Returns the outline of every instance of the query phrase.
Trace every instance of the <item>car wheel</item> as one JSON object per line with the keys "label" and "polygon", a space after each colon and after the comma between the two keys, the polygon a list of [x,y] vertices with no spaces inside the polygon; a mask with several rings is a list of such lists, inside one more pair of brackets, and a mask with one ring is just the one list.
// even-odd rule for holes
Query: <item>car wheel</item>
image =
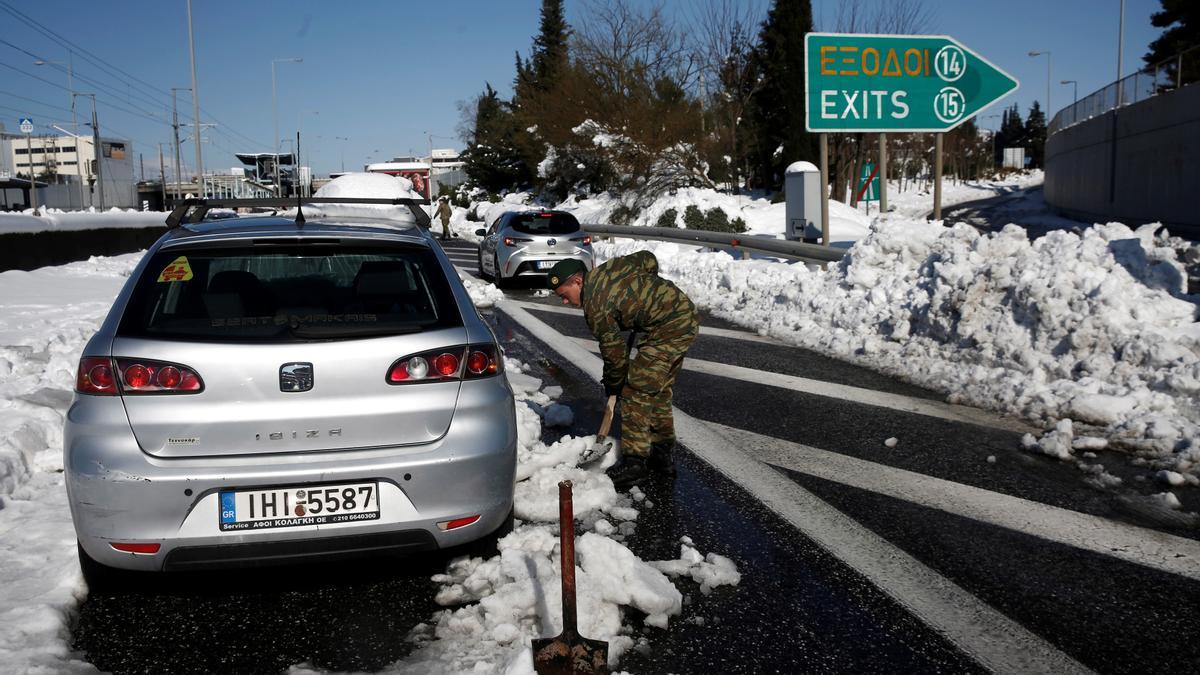
{"label": "car wheel", "polygon": [[485,280],[491,280],[492,276],[487,273],[484,269],[482,263],[482,251],[480,248],[477,252],[477,266],[480,277]]}
{"label": "car wheel", "polygon": [[494,272],[493,276],[495,285],[499,288],[502,289],[508,288],[511,284],[511,280],[506,279],[503,275],[498,259],[498,255],[495,255],[493,259],[494,268]]}

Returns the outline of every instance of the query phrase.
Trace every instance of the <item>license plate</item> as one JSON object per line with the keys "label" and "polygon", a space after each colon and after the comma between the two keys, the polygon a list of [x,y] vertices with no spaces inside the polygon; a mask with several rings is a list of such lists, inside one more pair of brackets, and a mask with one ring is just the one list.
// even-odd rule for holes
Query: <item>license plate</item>
{"label": "license plate", "polygon": [[537,269],[550,269],[554,266],[557,261],[537,261]]}
{"label": "license plate", "polygon": [[250,490],[226,491],[219,494],[219,524],[222,531],[254,530],[375,520],[380,518],[378,487],[376,481],[352,484],[318,485]]}

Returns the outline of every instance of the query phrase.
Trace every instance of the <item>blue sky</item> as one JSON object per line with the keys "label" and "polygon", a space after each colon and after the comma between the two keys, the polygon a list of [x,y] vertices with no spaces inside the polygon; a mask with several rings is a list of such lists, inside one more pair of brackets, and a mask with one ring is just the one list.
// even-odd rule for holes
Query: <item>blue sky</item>
{"label": "blue sky", "polygon": [[[205,168],[227,169],[235,164],[232,152],[270,150],[274,139],[271,87],[271,59],[301,57],[303,62],[277,65],[280,137],[291,137],[299,125],[305,150],[319,173],[361,167],[363,163],[426,150],[430,133],[435,147],[461,147],[455,133],[459,117],[456,104],[476,95],[488,81],[503,94],[510,93],[515,52],[528,53],[538,23],[539,0],[460,0],[456,2],[272,1],[193,0],[202,122],[218,122],[218,129],[205,132]],[[52,132],[46,124],[70,119],[65,69],[33,65],[34,57],[66,62],[69,50],[7,13],[7,4],[74,44],[75,91],[99,93],[100,128],[108,135],[130,138],[145,157],[147,175],[157,172],[157,143],[170,141],[170,127],[160,121],[169,117],[169,87],[190,87],[186,0],[104,2],[68,0],[39,3],[0,1],[0,59],[0,122],[14,132],[18,116],[32,116],[42,132]],[[1046,59],[1028,57],[1029,50],[1052,51],[1051,104],[1056,111],[1070,100],[1072,87],[1058,84],[1062,79],[1077,79],[1080,98],[1115,79],[1119,0],[924,0],[932,20],[923,32],[952,35],[1019,79],[1020,89],[983,114],[992,114],[1015,101],[1024,112],[1035,98],[1046,103]],[[1148,23],[1158,0],[1127,0],[1125,34],[1125,74],[1135,70],[1148,43],[1160,33]],[[813,0],[818,30],[834,28],[836,0]],[[87,59],[81,50],[143,82],[120,81]],[[689,17],[693,0],[665,0],[668,13]],[[187,92],[180,92],[180,115],[190,121],[192,105]],[[581,2],[567,0],[568,21],[580,22]],[[195,152],[184,143],[184,162],[190,166]],[[984,118],[981,125],[994,128],[999,119]],[[766,0],[747,0],[765,8]]]}

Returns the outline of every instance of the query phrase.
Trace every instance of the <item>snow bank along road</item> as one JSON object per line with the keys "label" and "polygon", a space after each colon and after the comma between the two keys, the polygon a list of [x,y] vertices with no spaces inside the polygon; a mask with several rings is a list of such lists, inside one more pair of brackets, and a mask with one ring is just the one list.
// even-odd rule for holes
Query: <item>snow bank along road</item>
{"label": "snow bank along road", "polygon": [[[974,408],[946,403],[935,393],[745,331],[707,315],[675,389],[679,437],[692,455],[795,530],[796,535],[835,557],[849,579],[865,580],[982,667],[997,671],[1166,670],[1200,659],[1200,649],[1186,635],[1200,626],[1200,536],[1188,522],[1156,508],[1130,485],[1149,493],[1158,489],[1129,480],[1122,489],[1106,489],[1079,469],[1021,451],[1025,423]],[[495,306],[546,348],[548,359],[573,363],[595,378],[601,365],[581,314],[532,287],[510,291]],[[465,275],[476,275],[474,247],[454,242],[446,250]],[[684,502],[715,496],[677,493],[674,509],[721,510],[720,504]],[[755,562],[740,557],[737,535],[730,535],[722,552],[747,568]],[[1126,473],[1123,461],[1102,455],[1110,472]],[[787,620],[770,611],[763,621]]]}

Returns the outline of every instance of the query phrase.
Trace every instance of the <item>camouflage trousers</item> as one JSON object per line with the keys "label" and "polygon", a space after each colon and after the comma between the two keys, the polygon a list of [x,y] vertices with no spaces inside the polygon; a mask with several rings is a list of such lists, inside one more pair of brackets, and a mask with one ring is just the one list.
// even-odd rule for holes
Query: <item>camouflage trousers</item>
{"label": "camouflage trousers", "polygon": [[682,334],[677,334],[666,340],[658,340],[652,335],[642,340],[637,353],[630,363],[626,383],[621,392],[621,428],[622,454],[648,458],[651,444],[674,442],[675,438],[672,411],[673,388],[685,355],[698,331],[698,323],[693,318]]}

